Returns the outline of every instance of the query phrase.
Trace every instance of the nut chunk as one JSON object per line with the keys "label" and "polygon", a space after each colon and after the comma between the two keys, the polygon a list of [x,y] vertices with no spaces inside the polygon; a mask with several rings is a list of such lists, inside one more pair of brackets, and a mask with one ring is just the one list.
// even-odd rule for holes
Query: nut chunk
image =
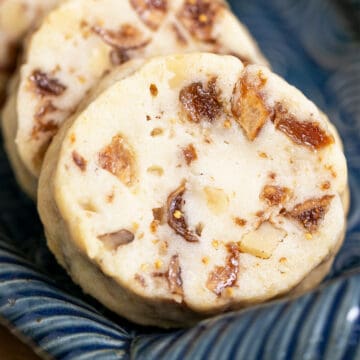
{"label": "nut chunk", "polygon": [[213,122],[220,114],[222,107],[219,101],[217,92],[215,88],[216,82],[216,78],[212,78],[208,83],[205,88],[201,82],[193,83],[186,87],[181,90],[179,98],[182,105],[187,115],[189,120],[193,122],[198,123],[204,120],[211,122]]}
{"label": "nut chunk", "polygon": [[153,30],[158,29],[165,17],[167,10],[167,0],[129,0],[132,6],[138,14],[141,20],[149,27]]}
{"label": "nut chunk", "polygon": [[30,77],[30,80],[35,87],[37,93],[42,96],[58,96],[62,94],[66,89],[66,87],[57,80],[58,79],[52,78],[47,74],[38,70],[34,70]]}
{"label": "nut chunk", "polygon": [[204,186],[204,191],[208,208],[215,214],[218,215],[225,212],[227,210],[229,203],[229,199],[227,195],[224,191],[224,190],[218,188],[207,186],[205,188]]}
{"label": "nut chunk", "polygon": [[296,144],[308,147],[312,150],[317,150],[327,146],[333,143],[334,139],[332,135],[328,134],[320,127],[318,123],[311,121],[299,121],[284,108],[284,106],[278,103],[275,107],[275,109],[273,117],[273,121],[276,128],[282,132],[287,136]]}
{"label": "nut chunk", "polygon": [[232,112],[236,120],[242,128],[250,141],[254,140],[264,125],[270,114],[263,100],[258,86],[251,83],[246,75],[239,80],[235,86],[232,101]]}
{"label": "nut chunk", "polygon": [[207,288],[218,296],[220,296],[225,288],[233,286],[236,282],[239,268],[239,259],[238,261],[239,254],[239,250],[235,242],[227,244],[228,255],[225,266],[216,266],[213,272],[210,273],[206,284]]}
{"label": "nut chunk", "polygon": [[185,192],[185,184],[182,184],[179,188],[169,195],[167,202],[168,214],[168,223],[171,228],[179,235],[183,237],[186,241],[191,242],[198,242],[199,240],[193,232],[189,230],[185,218],[185,214],[182,212],[183,200],[182,198]]}
{"label": "nut chunk", "polygon": [[273,226],[270,222],[263,222],[256,230],[249,233],[243,236],[239,245],[241,251],[252,255],[260,258],[267,259],[271,257],[279,242],[286,236],[286,232]]}
{"label": "nut chunk", "polygon": [[131,186],[135,180],[135,155],[129,143],[121,135],[117,135],[113,137],[113,138],[111,143],[100,152],[98,159],[99,166],[105,170],[111,173],[127,186]]}
{"label": "nut chunk", "polygon": [[324,217],[329,208],[333,195],[326,195],[321,198],[310,199],[301,204],[297,204],[291,211],[286,215],[298,221],[305,229],[311,233],[315,232],[318,228],[320,222]]}
{"label": "nut chunk", "polygon": [[125,229],[122,229],[116,232],[110,233],[108,233],[103,235],[99,235],[97,239],[101,240],[104,244],[107,249],[116,251],[118,247],[131,243],[134,239],[135,238],[133,233]]}
{"label": "nut chunk", "polygon": [[181,269],[179,261],[179,257],[178,255],[174,255],[171,259],[168,270],[166,274],[167,279],[169,286],[169,288],[172,294],[176,294],[182,296],[183,294],[183,288],[182,286],[183,284],[181,276]]}
{"label": "nut chunk", "polygon": [[224,2],[217,0],[186,0],[182,8],[178,14],[178,18],[184,27],[199,40],[207,42],[213,42],[213,31],[215,20],[220,11],[224,8]]}

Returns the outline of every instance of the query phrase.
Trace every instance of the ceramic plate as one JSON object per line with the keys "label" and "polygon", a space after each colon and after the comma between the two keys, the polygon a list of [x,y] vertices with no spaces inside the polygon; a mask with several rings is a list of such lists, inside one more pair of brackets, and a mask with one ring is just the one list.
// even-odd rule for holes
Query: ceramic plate
{"label": "ceramic plate", "polygon": [[113,315],[92,299],[85,297],[58,266],[46,248],[42,230],[35,207],[18,189],[4,154],[0,151],[0,316],[24,339],[29,340],[37,352],[56,359],[97,360],[124,359],[287,359],[360,359],[360,107],[360,2],[356,0],[235,0],[230,2],[237,15],[249,27],[271,63],[274,70],[300,89],[328,114],[331,120],[336,124],[343,139],[349,167],[351,192],[351,208],[348,220],[348,230],[345,243],[335,261],[331,273],[318,289],[298,299],[278,301],[244,311],[231,313],[203,322],[188,330],[168,331],[138,327]]}

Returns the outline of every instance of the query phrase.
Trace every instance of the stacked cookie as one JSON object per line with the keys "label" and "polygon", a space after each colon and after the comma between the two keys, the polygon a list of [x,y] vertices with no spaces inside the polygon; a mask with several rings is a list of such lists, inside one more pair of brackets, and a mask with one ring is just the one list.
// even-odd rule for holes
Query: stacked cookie
{"label": "stacked cookie", "polygon": [[346,163],[337,133],[326,117],[301,93],[269,70],[267,63],[247,31],[236,19],[224,2],[205,0],[128,0],[71,0],[63,3],[48,15],[28,43],[19,74],[13,81],[12,90],[3,113],[3,127],[7,151],[20,184],[34,199],[37,190],[38,207],[50,248],[59,262],[82,288],[114,311],[137,323],[167,327],[186,326],[212,315],[266,301],[279,296],[301,293],[317,285],[326,274],[343,239],[345,227],[347,176]]}
{"label": "stacked cookie", "polygon": [[16,64],[16,57],[27,34],[33,30],[44,15],[58,4],[61,0],[2,0],[0,3],[0,64],[0,103],[5,95],[6,84],[10,75]]}
{"label": "stacked cookie", "polygon": [[37,181],[46,149],[62,123],[66,119],[76,110],[79,104],[106,73],[133,58],[144,58],[159,55],[199,51],[208,51],[235,55],[247,62],[266,63],[254,42],[247,31],[238,21],[222,1],[203,1],[197,2],[181,0],[159,1],[78,0],[65,2],[47,16],[42,25],[32,36],[26,49],[19,82],[12,94],[16,99],[10,100],[3,117],[6,145],[19,183],[30,196],[36,197]]}

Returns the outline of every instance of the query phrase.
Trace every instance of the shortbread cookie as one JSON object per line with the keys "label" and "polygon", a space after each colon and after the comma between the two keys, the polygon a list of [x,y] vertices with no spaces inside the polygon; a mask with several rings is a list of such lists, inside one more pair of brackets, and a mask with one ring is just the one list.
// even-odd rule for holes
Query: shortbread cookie
{"label": "shortbread cookie", "polygon": [[0,102],[4,94],[8,78],[16,62],[16,54],[25,36],[39,21],[47,12],[60,2],[60,0],[2,0],[0,3],[0,85]]}
{"label": "shortbread cookie", "polygon": [[[36,180],[39,174],[44,154],[52,138],[63,122],[76,108],[79,103],[106,72],[132,58],[147,57],[164,54],[200,51],[208,51],[235,55],[246,62],[267,64],[248,32],[227,7],[226,3],[220,0],[160,0],[156,1],[130,0],[70,0],[63,4],[48,16],[44,23],[31,39],[24,65],[21,70],[21,80],[17,97],[17,104],[18,123],[16,141],[19,154],[26,168]],[[23,171],[15,166],[16,172]]]}
{"label": "shortbread cookie", "polygon": [[15,176],[18,183],[25,193],[32,197],[37,191],[37,182],[36,180],[23,165],[18,153],[14,140],[16,135],[17,128],[16,105],[16,93],[12,90],[18,86],[18,76],[14,76],[9,83],[10,92],[11,94],[7,100],[2,113],[2,126],[3,144],[11,164],[14,170]]}
{"label": "shortbread cookie", "polygon": [[137,71],[112,85],[80,112],[68,120],[55,138],[46,156],[39,184],[39,212],[44,225],[50,249],[76,282],[87,292],[119,314],[137,323],[162,326],[185,326],[207,316],[265,301],[294,291],[298,293],[314,286],[323,278],[342,240],[345,228],[344,213],[340,195],[345,191],[347,180],[346,162],[340,144],[330,131],[327,122],[316,107],[301,93],[263,66],[249,65],[244,67],[236,57],[208,54],[190,54],[151,59]]}

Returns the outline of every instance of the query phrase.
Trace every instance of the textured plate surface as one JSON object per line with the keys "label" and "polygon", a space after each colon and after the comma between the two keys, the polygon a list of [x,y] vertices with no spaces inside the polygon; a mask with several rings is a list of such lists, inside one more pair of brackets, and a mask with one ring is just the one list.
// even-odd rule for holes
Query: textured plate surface
{"label": "textured plate surface", "polygon": [[162,330],[141,328],[111,314],[95,301],[84,296],[59,267],[47,249],[34,205],[18,190],[4,154],[0,150],[0,316],[22,336],[31,341],[35,349],[57,359],[96,360],[121,359],[305,359],[360,359],[360,0],[252,0],[232,0],[232,7],[241,20],[250,28],[276,72],[298,87],[329,115],[343,137],[350,172],[351,204],[346,241],[336,259],[330,275],[320,288],[298,299],[273,302],[264,306],[225,315],[206,321],[191,329],[167,332]]}

